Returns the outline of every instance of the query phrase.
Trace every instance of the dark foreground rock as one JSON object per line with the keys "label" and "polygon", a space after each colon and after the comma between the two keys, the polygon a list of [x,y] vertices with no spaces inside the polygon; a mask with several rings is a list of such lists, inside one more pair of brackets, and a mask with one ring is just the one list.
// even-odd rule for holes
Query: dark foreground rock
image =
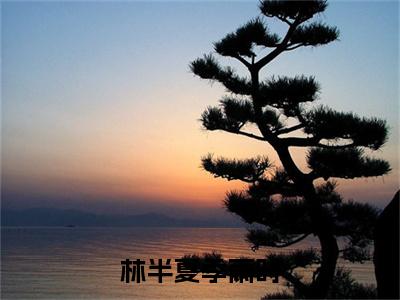
{"label": "dark foreground rock", "polygon": [[378,219],[375,231],[375,249],[374,256],[375,272],[377,283],[378,299],[399,299],[399,190],[393,199],[380,215]]}

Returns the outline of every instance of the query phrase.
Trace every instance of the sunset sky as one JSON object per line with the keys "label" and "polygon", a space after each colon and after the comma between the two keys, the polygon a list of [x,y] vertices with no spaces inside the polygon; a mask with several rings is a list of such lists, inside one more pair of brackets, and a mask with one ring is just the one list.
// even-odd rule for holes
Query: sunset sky
{"label": "sunset sky", "polygon": [[[189,62],[213,50],[213,43],[260,13],[256,1],[229,2],[223,1],[131,2],[2,2],[2,206],[15,208],[34,207],[73,208],[99,212],[135,212],[158,211],[176,215],[215,214],[222,212],[221,202],[227,189],[243,187],[241,183],[216,179],[200,168],[200,157],[209,152],[232,158],[244,158],[263,154],[280,163],[271,147],[263,143],[221,132],[203,131],[198,120],[204,108],[217,102],[225,92],[222,87],[199,79],[189,72]],[[376,116],[387,120],[390,130],[388,143],[374,155],[388,160],[393,170],[388,176],[339,182],[339,190],[347,198],[373,203],[381,207],[390,201],[399,185],[399,130],[399,89],[398,84],[399,2],[332,1],[320,20],[340,28],[340,41],[318,48],[304,48],[282,55],[270,65],[263,75],[314,75],[322,88],[319,102],[341,111],[352,111],[362,116]],[[292,149],[297,161],[305,170],[303,149]],[[275,21],[268,21],[271,29],[280,32],[284,27]],[[222,59],[223,64],[230,64],[232,60]]]}

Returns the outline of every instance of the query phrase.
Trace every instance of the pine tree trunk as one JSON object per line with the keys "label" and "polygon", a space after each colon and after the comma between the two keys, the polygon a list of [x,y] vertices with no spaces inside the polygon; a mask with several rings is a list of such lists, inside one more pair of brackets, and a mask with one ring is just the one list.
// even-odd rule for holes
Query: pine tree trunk
{"label": "pine tree trunk", "polygon": [[315,281],[311,289],[310,298],[319,299],[326,298],[329,288],[334,276],[339,252],[336,239],[333,234],[327,233],[321,233],[318,237],[320,241],[321,247],[322,260],[318,276]]}
{"label": "pine tree trunk", "polygon": [[319,238],[321,249],[321,264],[318,270],[318,274],[310,289],[309,294],[305,297],[313,299],[321,299],[326,298],[335,273],[337,261],[339,254],[339,250],[336,238],[333,233],[333,221],[330,216],[326,214],[322,208],[322,204],[317,201],[315,195],[315,189],[311,181],[307,183],[301,183],[304,190],[305,200],[308,203],[311,215],[311,220],[313,224],[314,234]]}
{"label": "pine tree trunk", "polygon": [[311,220],[315,235],[319,238],[321,249],[321,265],[316,279],[308,291],[307,295],[303,295],[307,298],[316,299],[321,299],[326,298],[335,273],[337,261],[339,255],[339,251],[336,238],[333,233],[333,221],[330,216],[325,213],[320,202],[316,198],[316,194],[313,182],[297,169],[287,147],[282,147],[279,145],[274,145],[275,148],[287,172],[293,179],[303,194],[310,214]]}

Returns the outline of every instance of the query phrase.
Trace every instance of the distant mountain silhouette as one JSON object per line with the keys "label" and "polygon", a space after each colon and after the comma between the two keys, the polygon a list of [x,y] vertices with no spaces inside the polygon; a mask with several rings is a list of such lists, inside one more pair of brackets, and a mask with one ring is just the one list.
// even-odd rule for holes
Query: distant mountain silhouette
{"label": "distant mountain silhouette", "polygon": [[77,226],[86,227],[137,227],[141,226],[146,227],[211,227],[241,227],[244,225],[236,220],[200,219],[184,219],[172,218],[162,214],[152,213],[133,215],[102,215],[76,210],[68,210],[49,208],[34,208],[22,210],[1,210],[1,226],[64,226],[73,227]]}

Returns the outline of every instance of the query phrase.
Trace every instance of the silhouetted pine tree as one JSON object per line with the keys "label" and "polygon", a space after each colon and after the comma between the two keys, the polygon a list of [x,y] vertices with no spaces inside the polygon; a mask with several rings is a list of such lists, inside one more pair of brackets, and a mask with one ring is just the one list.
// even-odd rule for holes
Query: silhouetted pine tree
{"label": "silhouetted pine tree", "polygon": [[[351,261],[361,261],[367,258],[369,241],[373,238],[372,227],[378,212],[369,205],[343,201],[339,194],[335,192],[335,183],[327,180],[333,177],[350,179],[358,177],[379,176],[390,172],[390,166],[386,161],[369,157],[364,153],[364,149],[378,150],[385,143],[387,135],[386,121],[375,118],[362,118],[352,113],[338,112],[324,106],[307,108],[305,104],[317,100],[319,86],[313,77],[300,76],[292,77],[274,77],[263,80],[259,77],[260,70],[281,54],[292,51],[300,47],[315,47],[327,44],[338,39],[339,29],[311,20],[326,9],[327,4],[324,0],[304,1],[287,1],[265,0],[260,2],[259,7],[263,16],[250,21],[214,44],[216,54],[236,59],[247,68],[250,77],[240,77],[233,68],[220,65],[212,53],[196,60],[189,65],[193,73],[202,78],[221,83],[229,93],[216,107],[208,107],[201,116],[202,125],[208,130],[220,130],[268,143],[274,148],[282,164],[280,169],[273,167],[268,158],[262,156],[245,160],[214,158],[211,154],[202,158],[202,166],[216,177],[247,182],[248,189],[240,192],[234,191],[227,193],[225,204],[229,211],[238,215],[248,223],[262,224],[259,229],[250,229],[247,237],[256,249],[261,246],[282,248],[300,241],[311,234],[319,238],[321,251],[299,251],[286,255],[276,254],[268,256],[268,265],[272,273],[281,276],[291,283],[299,294],[312,298],[325,298],[334,274],[339,253]],[[289,147],[308,147],[307,162],[311,171],[307,173],[301,171],[294,162]],[[311,284],[306,284],[299,279],[293,269],[304,267],[319,263]],[[270,32],[263,17],[278,19],[287,25],[286,34],[282,37]],[[347,244],[343,250],[338,249],[337,237],[345,237]],[[320,186],[313,182],[320,178],[325,179]],[[262,49],[267,49],[268,54],[260,55]]]}

